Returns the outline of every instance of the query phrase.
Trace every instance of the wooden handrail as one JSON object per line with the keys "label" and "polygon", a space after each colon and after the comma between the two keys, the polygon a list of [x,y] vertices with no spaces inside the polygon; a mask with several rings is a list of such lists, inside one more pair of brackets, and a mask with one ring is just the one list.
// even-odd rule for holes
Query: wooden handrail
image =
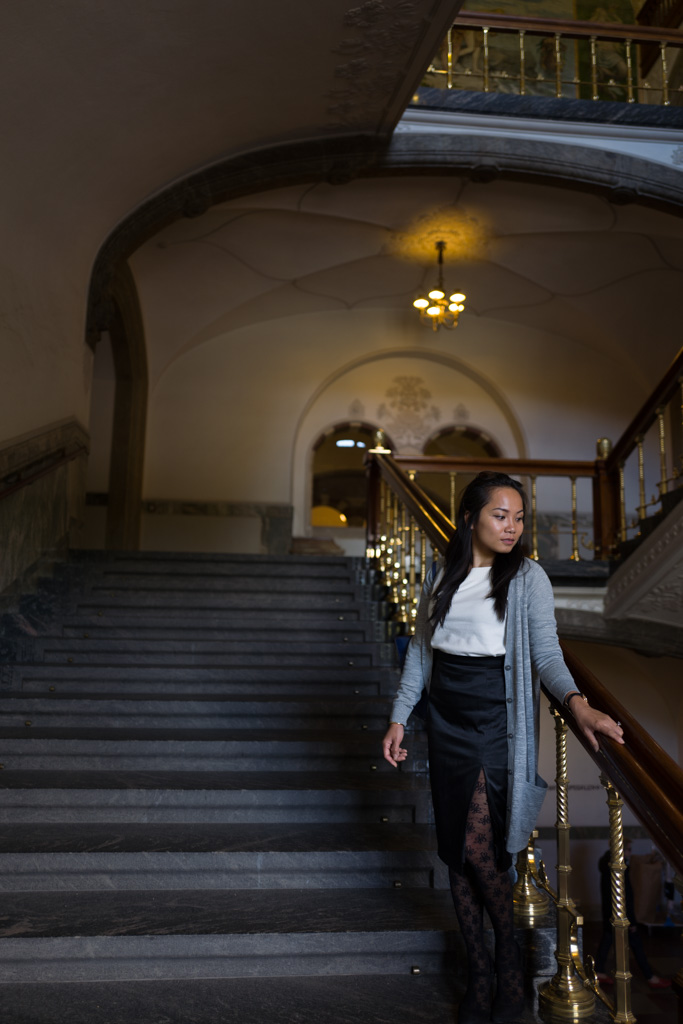
{"label": "wooden handrail", "polygon": [[77,458],[81,454],[88,454],[88,448],[83,445],[78,445],[69,451],[65,448],[61,448],[42,457],[6,475],[0,482],[0,500],[6,498],[20,490],[31,485],[38,480]]}
{"label": "wooden handrail", "polygon": [[521,30],[534,34],[560,34],[565,37],[577,39],[595,37],[600,39],[640,41],[654,43],[665,42],[671,45],[683,46],[683,31],[666,27],[631,25],[562,19],[539,18],[469,11],[460,11],[453,25],[454,29],[487,27],[496,31],[513,33]]}
{"label": "wooden handrail", "polygon": [[395,455],[394,460],[403,470],[414,470],[422,472],[444,472],[457,471],[468,472],[493,471],[524,476],[532,476],[595,477],[595,461],[566,460],[485,458],[480,460],[463,457],[412,455]]}
{"label": "wooden handrail", "polygon": [[[591,704],[623,724],[626,743],[622,746],[601,735],[599,751],[595,752],[579,730],[571,716],[544,690],[552,706],[560,713],[598,767],[610,780],[621,797],[648,831],[657,847],[679,873],[683,874],[683,771],[616,698],[612,695],[574,654],[562,645],[566,663],[579,688],[589,699]],[[392,457],[386,454],[369,454],[371,471],[379,473],[405,503],[419,526],[424,530],[436,550],[443,554],[454,529],[453,525],[415,481],[411,481]]]}
{"label": "wooden handrail", "polygon": [[656,418],[658,409],[667,404],[674,396],[676,389],[683,380],[683,347],[682,347],[661,380],[616,443],[606,460],[606,468],[609,473],[617,470],[619,466],[635,448],[638,437],[643,435],[649,428]]}

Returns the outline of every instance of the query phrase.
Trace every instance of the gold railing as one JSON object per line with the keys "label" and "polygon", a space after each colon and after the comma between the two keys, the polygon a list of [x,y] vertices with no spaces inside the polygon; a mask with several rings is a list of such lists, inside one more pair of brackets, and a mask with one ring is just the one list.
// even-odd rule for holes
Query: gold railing
{"label": "gold railing", "polygon": [[[473,474],[483,470],[501,471],[524,479],[531,503],[526,528],[530,557],[541,560],[545,557],[567,558],[575,562],[587,557],[599,560],[618,557],[625,544],[643,534],[648,521],[657,522],[683,495],[683,348],[616,444],[603,437],[598,442],[595,461],[453,458],[441,456],[392,456],[392,472],[405,471],[410,486],[418,484],[432,496],[433,516],[440,516],[440,525],[454,522],[459,494]],[[387,533],[388,518],[396,514],[390,503],[394,500],[382,491],[379,472],[371,463],[368,514],[368,549],[380,550],[382,559],[397,557],[410,566],[410,546],[423,543],[418,529],[411,541],[410,522],[406,519],[406,533],[396,530],[396,548],[387,554],[380,538]],[[543,512],[539,490],[551,480],[567,510],[560,514],[556,508]],[[404,607],[399,619],[404,623],[411,620]],[[578,489],[583,486],[580,504]],[[402,575],[398,565],[394,573]]]}
{"label": "gold railing", "polygon": [[[556,975],[539,989],[539,1009],[545,1018],[580,1022],[594,1013],[596,997],[606,1005],[613,1020],[625,1024],[636,1021],[632,1008],[625,895],[625,874],[622,801],[628,805],[677,872],[683,873],[683,771],[575,656],[565,649],[564,655],[574,680],[593,706],[621,722],[628,742],[622,746],[602,737],[599,752],[595,752],[576,727],[572,716],[546,692],[556,729],[556,789],[557,794],[558,890],[550,885],[543,863],[536,865],[533,837],[517,859],[518,880],[514,889],[515,915],[526,924],[534,927],[547,911],[549,899],[555,904],[557,918]],[[429,564],[437,553],[443,553],[455,526],[416,482],[413,469],[406,474],[386,449],[377,448],[369,453],[370,494],[378,509],[370,530],[368,550],[408,632],[414,629],[419,593]],[[598,768],[608,804],[613,925],[616,963],[614,999],[609,999],[598,983],[592,958],[580,959],[578,934],[583,920],[571,895],[571,876],[567,734],[572,730]]]}
{"label": "gold railing", "polygon": [[671,105],[674,92],[683,94],[683,84],[672,86],[672,69],[683,46],[683,31],[665,26],[632,25],[517,16],[468,11],[461,11],[429,69],[424,84],[450,89],[460,89],[565,98]]}

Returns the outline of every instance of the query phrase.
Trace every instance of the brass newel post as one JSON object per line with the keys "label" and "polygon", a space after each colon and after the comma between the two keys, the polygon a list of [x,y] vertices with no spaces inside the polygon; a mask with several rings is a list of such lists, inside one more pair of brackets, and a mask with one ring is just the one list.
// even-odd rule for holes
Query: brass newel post
{"label": "brass newel post", "polygon": [[614,977],[615,985],[613,1020],[621,1024],[632,1024],[636,1019],[631,1007],[631,974],[629,970],[629,921],[626,915],[625,886],[625,877],[626,867],[623,856],[624,850],[622,815],[622,800],[607,778],[601,774],[601,782],[606,791],[610,826],[610,858],[612,913],[611,923],[613,927],[616,968]]}
{"label": "brass newel post", "polygon": [[528,924],[532,924],[549,911],[550,902],[546,893],[539,890],[535,884],[536,871],[535,860],[535,841],[539,834],[535,829],[531,835],[527,847],[518,853],[516,862],[517,880],[513,887],[513,902],[515,918],[519,921]]}
{"label": "brass newel post", "polygon": [[558,859],[557,928],[557,946],[555,954],[559,969],[554,977],[539,989],[539,1009],[544,1018],[576,1022],[590,1016],[595,1009],[595,997],[577,973],[574,957],[576,949],[576,928],[583,920],[577,916],[575,906],[569,895],[570,857],[570,830],[568,815],[567,725],[559,713],[551,708],[555,720],[556,740],[557,834]]}

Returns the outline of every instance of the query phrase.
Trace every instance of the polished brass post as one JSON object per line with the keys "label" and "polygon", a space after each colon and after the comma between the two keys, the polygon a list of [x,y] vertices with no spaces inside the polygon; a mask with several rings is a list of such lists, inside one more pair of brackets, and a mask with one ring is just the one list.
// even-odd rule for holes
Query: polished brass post
{"label": "polished brass post", "polygon": [[669,92],[668,69],[666,54],[666,43],[660,42],[660,48],[662,71],[662,105],[666,106],[670,105]]}
{"label": "polished brass post", "polygon": [[427,537],[425,531],[421,529],[420,532],[420,593],[426,577],[427,567]]}
{"label": "polished brass post", "polygon": [[455,524],[456,519],[455,496],[455,484],[456,474],[453,470],[449,472],[450,496],[450,518],[452,523]]}
{"label": "polished brass post", "polygon": [[380,480],[379,516],[379,520],[378,524],[379,534],[377,553],[379,568],[381,573],[384,574],[386,570],[386,556],[387,542],[386,519],[387,485],[383,477]]}
{"label": "polished brass post", "polygon": [[532,533],[531,541],[532,545],[531,558],[535,560],[539,560],[538,545],[537,499],[537,477],[531,476],[531,535]]}
{"label": "polished brass post", "polygon": [[620,540],[622,543],[626,541],[627,537],[626,515],[625,492],[624,463],[620,462],[618,471],[619,475],[619,518],[620,524],[619,528]]}
{"label": "polished brass post", "polygon": [[590,55],[591,69],[592,101],[599,101],[598,84],[597,61],[597,53],[596,36],[591,36],[590,41],[591,57]]}
{"label": "polished brass post", "polygon": [[646,517],[646,502],[644,472],[644,455],[643,438],[641,435],[637,440],[639,490],[640,504],[638,510],[640,520]]}
{"label": "polished brass post", "polygon": [[658,485],[660,496],[666,494],[668,489],[666,457],[665,409],[661,407],[657,410],[658,426],[659,449],[660,463],[660,480]]}
{"label": "polished brass post", "polygon": [[572,553],[569,560],[576,561],[580,561],[580,556],[578,546],[578,529],[577,504],[576,477],[570,477],[571,482],[572,520]]}
{"label": "polished brass post", "polygon": [[562,94],[562,62],[561,39],[561,33],[555,33],[555,48],[556,70],[556,98],[561,98]]}
{"label": "polished brass post", "polygon": [[539,988],[539,1009],[543,1017],[575,1022],[584,1019],[593,1013],[595,1006],[595,997],[577,974],[574,958],[576,925],[581,921],[576,914],[575,906],[569,895],[570,857],[570,828],[568,818],[567,728],[568,727],[557,711],[550,709],[555,721],[556,739],[557,845],[558,849],[557,940],[555,955],[558,965],[558,971],[552,979]]}
{"label": "polished brass post", "polygon": [[626,914],[624,849],[622,811],[623,802],[607,777],[601,773],[600,780],[607,793],[607,802],[609,813],[610,835],[610,858],[612,913],[611,923],[613,927],[616,969],[615,973],[614,1006],[611,1018],[620,1024],[630,1024],[636,1020],[631,1007],[631,982],[632,976],[629,970],[629,921]]}
{"label": "polished brass post", "polygon": [[633,87],[633,75],[632,52],[632,40],[628,38],[625,42],[627,69],[627,99],[628,103],[634,103],[635,99]]}
{"label": "polished brass post", "polygon": [[400,572],[401,560],[401,539],[399,529],[399,500],[396,494],[392,492],[392,561],[391,565],[392,597],[393,602],[396,607],[396,612],[400,619],[400,588],[401,576]]}
{"label": "polished brass post", "polygon": [[525,57],[524,42],[525,30],[519,30],[520,54],[520,95],[525,95],[526,91],[525,74]]}
{"label": "polished brass post", "polygon": [[452,27],[448,29],[447,38],[447,89],[451,90],[453,87],[453,58],[452,35]]}
{"label": "polished brass post", "polygon": [[489,72],[489,46],[488,39],[489,27],[482,27],[483,37],[483,59],[484,63],[483,70],[483,90],[486,94],[490,91]]}
{"label": "polished brass post", "polygon": [[417,592],[416,585],[417,574],[416,569],[416,522],[411,514],[410,520],[409,535],[409,591],[410,599],[408,616],[411,634],[415,632],[415,626],[417,615],[417,611],[419,596]]}
{"label": "polished brass post", "polygon": [[409,584],[406,560],[407,555],[406,546],[406,536],[408,528],[406,522],[406,506],[401,502],[400,515],[400,542],[399,553],[400,557],[399,580],[399,596],[400,618],[401,623],[407,625],[409,621],[410,602],[409,589]]}
{"label": "polished brass post", "polygon": [[550,903],[547,894],[539,890],[534,883],[535,869],[535,841],[538,836],[538,831],[534,830],[525,849],[518,853],[516,862],[517,880],[513,887],[513,905],[515,917],[519,923],[532,924],[549,911]]}

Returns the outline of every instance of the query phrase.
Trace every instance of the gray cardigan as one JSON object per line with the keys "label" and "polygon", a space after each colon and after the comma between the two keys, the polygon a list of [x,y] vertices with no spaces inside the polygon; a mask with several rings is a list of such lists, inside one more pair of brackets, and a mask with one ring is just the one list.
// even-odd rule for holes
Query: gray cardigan
{"label": "gray cardigan", "polygon": [[[527,559],[509,585],[505,645],[505,688],[507,705],[509,786],[506,828],[506,849],[513,854],[526,847],[548,786],[537,774],[540,682],[562,703],[569,692],[577,688],[564,662],[557,635],[552,588],[545,571],[534,561]],[[431,631],[428,620],[432,580],[429,573],[422,591],[416,623],[416,631],[409,645],[398,691],[391,711],[391,721],[405,725],[424,688],[429,688],[432,666]]]}

